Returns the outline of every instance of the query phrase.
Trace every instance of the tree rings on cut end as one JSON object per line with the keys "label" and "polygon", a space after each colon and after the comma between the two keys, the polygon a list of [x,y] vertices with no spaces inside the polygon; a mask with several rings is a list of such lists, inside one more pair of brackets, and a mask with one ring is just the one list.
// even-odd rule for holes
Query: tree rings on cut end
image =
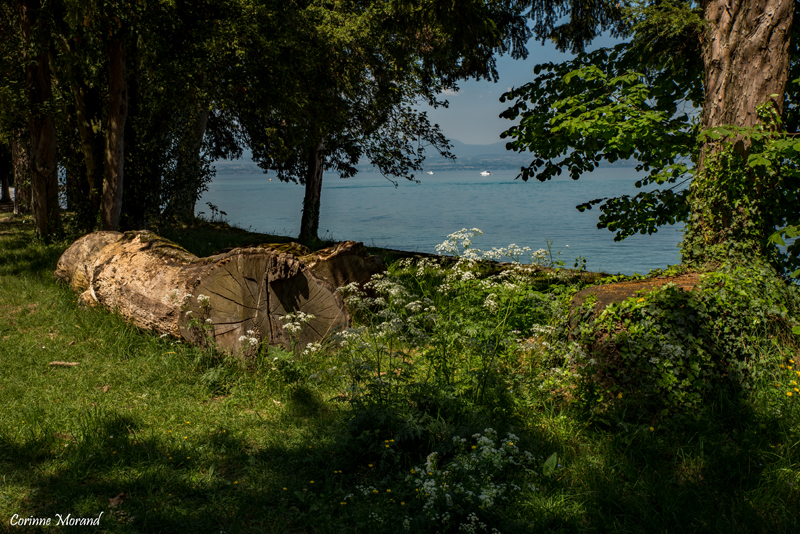
{"label": "tree rings on cut end", "polygon": [[220,347],[235,353],[245,353],[262,342],[290,348],[292,341],[280,318],[289,313],[300,311],[314,316],[302,329],[295,340],[300,346],[322,339],[326,334],[347,327],[350,320],[342,299],[330,284],[315,275],[301,262],[293,256],[273,250],[261,248],[244,248],[209,258],[205,266],[188,288],[191,295],[185,304],[179,322],[181,336],[194,343],[203,343],[210,339]]}

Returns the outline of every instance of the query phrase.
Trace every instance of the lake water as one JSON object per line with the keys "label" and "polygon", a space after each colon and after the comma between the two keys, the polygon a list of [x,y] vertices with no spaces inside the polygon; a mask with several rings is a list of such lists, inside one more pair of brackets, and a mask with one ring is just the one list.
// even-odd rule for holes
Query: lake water
{"label": "lake water", "polygon": [[[563,177],[546,182],[514,180],[515,170],[498,170],[485,177],[474,171],[442,171],[420,177],[421,183],[400,181],[397,188],[378,173],[361,173],[353,178],[341,179],[334,173],[326,173],[323,182],[319,235],[328,239],[361,241],[368,245],[412,251],[431,252],[451,233],[464,228],[479,228],[484,232],[472,244],[482,250],[514,244],[538,249],[546,247],[546,239],[553,240],[552,250],[571,268],[577,256],[586,257],[588,270],[628,274],[641,273],[679,263],[678,244],[681,238],[682,225],[661,228],[658,233],[648,236],[637,235],[618,243],[613,241],[613,232],[596,228],[599,211],[596,207],[582,213],[575,210],[576,205],[592,199],[639,192],[634,186],[637,174],[633,168],[600,168],[576,181]],[[226,221],[237,226],[259,232],[295,236],[299,234],[302,211],[303,186],[280,182],[274,175],[254,174],[223,174],[219,172],[198,204],[198,211],[209,213],[206,202],[210,202],[227,213]]]}

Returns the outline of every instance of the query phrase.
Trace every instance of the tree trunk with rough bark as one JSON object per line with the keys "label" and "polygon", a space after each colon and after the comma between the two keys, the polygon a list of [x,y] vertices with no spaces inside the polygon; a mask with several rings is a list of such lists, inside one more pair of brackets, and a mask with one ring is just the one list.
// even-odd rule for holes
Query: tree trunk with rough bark
{"label": "tree trunk with rough bark", "polygon": [[[795,5],[795,0],[706,0],[702,5],[708,26],[701,38],[702,56],[705,68],[705,98],[702,117],[704,129],[726,126],[751,127],[761,123],[756,110],[759,105],[771,102],[777,112],[782,114],[789,69],[789,52],[792,22]],[[761,183],[758,177],[746,164],[749,147],[746,140],[735,140],[735,147],[726,149],[724,143],[709,143],[702,148],[697,173],[691,185],[690,214],[682,246],[683,261],[688,264],[702,265],[728,261],[735,256],[758,256],[762,254],[766,235],[774,229],[761,215],[769,212],[770,207],[765,205],[759,192],[764,187],[774,187]],[[743,198],[739,190],[748,192]]]}
{"label": "tree trunk with rough bark", "polygon": [[794,0],[713,0],[704,2],[704,17],[709,23],[709,28],[703,38],[702,51],[705,68],[705,101],[703,109],[703,124],[706,129],[724,125],[755,126],[759,121],[756,111],[758,105],[773,100],[779,111],[783,111],[783,102],[789,70],[789,51],[792,22],[795,4]]}
{"label": "tree trunk with rough bark", "polygon": [[109,101],[108,124],[106,132],[105,163],[103,187],[100,213],[101,217],[101,225],[104,230],[118,230],[121,213],[124,173],[124,131],[127,114],[127,91],[124,42],[117,38],[112,40],[109,46]]}
{"label": "tree trunk with rough bark", "polygon": [[322,184],[324,167],[324,144],[320,141],[310,153],[306,177],[305,178],[305,192],[303,204],[303,210],[299,240],[304,243],[312,243],[318,239],[318,234]]}
{"label": "tree trunk with rough bark", "polygon": [[[348,242],[311,254],[298,245],[262,245],[238,248],[207,258],[197,258],[177,245],[146,231],[122,234],[115,232],[96,232],[80,238],[61,256],[55,275],[81,293],[81,303],[100,305],[119,314],[137,326],[181,338],[196,344],[214,343],[232,354],[250,354],[261,344],[302,347],[348,325],[349,317],[341,296],[334,290],[334,284],[364,283],[374,274],[386,269],[381,259],[367,256],[361,244]],[[314,316],[294,338],[283,327],[281,317],[292,312],[303,312]],[[292,254],[290,250],[299,251],[300,256]]]}
{"label": "tree trunk with rough bark", "polygon": [[30,172],[32,188],[32,209],[37,232],[43,239],[48,240],[61,229],[57,167],[56,132],[54,116],[43,109],[52,99],[50,68],[45,45],[37,40],[37,17],[40,6],[37,0],[23,0],[20,7],[21,32],[25,46],[26,82],[28,98],[32,111],[29,121],[30,145]]}

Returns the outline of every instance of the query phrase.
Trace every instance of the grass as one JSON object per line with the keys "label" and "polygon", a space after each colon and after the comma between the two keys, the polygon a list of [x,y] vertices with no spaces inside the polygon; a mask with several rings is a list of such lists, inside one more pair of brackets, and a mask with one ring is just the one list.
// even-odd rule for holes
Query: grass
{"label": "grass", "polygon": [[[119,317],[101,310],[78,307],[76,295],[53,279],[52,272],[67,243],[44,245],[32,239],[30,222],[0,213],[0,449],[0,531],[38,532],[40,527],[11,527],[12,516],[45,518],[102,516],[97,532],[293,533],[401,532],[403,517],[424,512],[405,475],[454,432],[466,435],[487,424],[519,435],[521,449],[530,450],[536,459],[529,472],[517,473],[521,487],[497,513],[480,516],[505,532],[799,532],[800,523],[800,395],[788,396],[798,366],[788,369],[789,352],[781,362],[764,366],[761,386],[753,393],[721,389],[694,418],[632,419],[637,399],[623,399],[601,417],[589,417],[555,387],[538,388],[553,362],[535,361],[507,372],[521,389],[505,411],[486,409],[474,416],[425,422],[436,443],[404,441],[399,435],[382,434],[374,439],[382,451],[360,446],[355,407],[344,401],[340,384],[287,378],[272,359],[287,356],[275,350],[247,363],[212,358],[204,351],[126,325]],[[164,234],[201,256],[228,246],[276,239],[227,229],[207,227]],[[307,374],[324,372],[340,357],[330,351],[317,360],[305,358],[301,370]],[[542,475],[544,459],[556,452],[560,465],[549,478]],[[52,366],[52,361],[77,362],[77,367]],[[435,532],[437,523],[426,520],[422,528]]]}

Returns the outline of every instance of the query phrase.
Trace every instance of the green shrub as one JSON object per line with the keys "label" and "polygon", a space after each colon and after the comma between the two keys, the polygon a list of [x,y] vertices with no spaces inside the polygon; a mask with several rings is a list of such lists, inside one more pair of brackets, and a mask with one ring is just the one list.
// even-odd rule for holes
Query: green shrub
{"label": "green shrub", "polygon": [[[363,289],[354,284],[341,289],[351,313],[362,325],[340,333],[334,343],[347,397],[354,410],[349,433],[354,445],[366,454],[385,454],[384,440],[392,438],[407,455],[406,464],[427,453],[461,429],[483,428],[487,421],[508,422],[515,410],[512,392],[516,383],[510,370],[518,367],[534,327],[551,322],[554,316],[562,311],[562,300],[555,293],[540,292],[544,278],[551,287],[562,279],[558,271],[541,269],[553,263],[547,250],[532,251],[513,246],[483,253],[471,247],[471,241],[477,230],[466,230],[450,235],[441,250],[460,255],[448,261],[429,259],[400,261],[387,273],[375,277]],[[516,260],[502,269],[485,259],[499,259],[502,255]],[[516,261],[528,254],[532,264],[522,265]]]}
{"label": "green shrub", "polygon": [[633,397],[655,409],[688,411],[698,409],[709,392],[726,384],[744,390],[750,390],[758,376],[759,364],[776,357],[775,344],[788,342],[800,301],[797,287],[785,283],[769,265],[753,263],[748,265],[733,265],[702,275],[700,283],[690,292],[682,291],[673,284],[668,284],[647,293],[607,307],[596,319],[585,322],[577,330],[584,354],[574,362],[583,378],[583,399],[593,404],[612,398]]}

